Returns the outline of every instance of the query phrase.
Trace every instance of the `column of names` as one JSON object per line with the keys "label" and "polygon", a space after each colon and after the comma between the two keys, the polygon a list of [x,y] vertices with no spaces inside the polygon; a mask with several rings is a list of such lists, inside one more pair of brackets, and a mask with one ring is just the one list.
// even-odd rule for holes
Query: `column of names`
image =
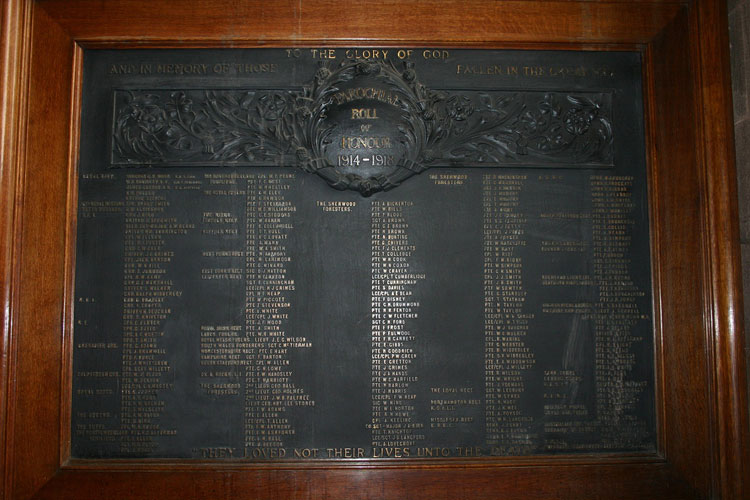
{"label": "column of names", "polygon": [[530,428],[533,418],[522,411],[519,401],[525,391],[524,372],[535,366],[535,358],[525,341],[529,328],[529,321],[535,316],[524,309],[527,294],[523,278],[524,267],[521,252],[526,243],[525,235],[527,218],[519,209],[520,199],[527,175],[516,175],[487,174],[483,176],[483,233],[485,368],[485,442],[494,448],[496,453],[523,453],[534,444],[534,436]]}
{"label": "column of names", "polygon": [[633,212],[635,208],[632,197],[633,178],[629,176],[615,176],[593,175],[590,181],[592,201],[592,225],[594,278],[600,293],[594,314],[595,345],[596,417],[602,429],[603,439],[597,446],[604,449],[639,445],[647,431],[641,420],[631,414],[646,386],[646,380],[629,380],[635,363],[635,356],[632,346],[644,340],[631,334],[634,326],[639,320],[648,320],[650,316],[641,314],[637,301],[646,294],[634,284],[631,272],[631,257],[629,253],[632,243]]}
{"label": "column of names", "polygon": [[176,288],[169,276],[170,265],[175,255],[169,246],[170,241],[188,234],[195,226],[164,215],[168,206],[167,193],[173,189],[173,180],[170,174],[133,174],[126,177],[124,227],[124,264],[121,399],[120,421],[121,425],[120,452],[128,454],[148,454],[157,449],[156,439],[160,436],[177,434],[176,430],[163,428],[159,421],[165,409],[165,401],[159,396],[175,388],[169,377],[171,369],[164,343],[164,324],[173,312],[168,303],[170,297],[180,297],[182,292]]}
{"label": "column of names", "polygon": [[288,331],[289,313],[297,281],[289,274],[288,266],[292,259],[288,249],[289,236],[294,230],[293,217],[297,208],[287,195],[295,179],[295,174],[252,174],[247,179],[246,222],[246,274],[245,337],[253,353],[245,368],[245,448],[264,447],[282,448],[296,432],[287,410],[291,407],[313,407],[316,403],[303,388],[298,387],[293,380],[293,369],[290,359],[290,349],[307,349],[312,346],[303,335],[290,335]]}
{"label": "column of names", "polygon": [[418,316],[419,303],[413,296],[413,287],[426,276],[411,269],[410,260],[417,248],[410,241],[405,211],[414,205],[412,201],[372,201],[372,276],[371,377],[372,419],[370,424],[373,447],[409,447],[424,439],[423,423],[417,420],[415,384],[419,381],[412,366],[417,355],[415,349],[416,336],[410,325]]}

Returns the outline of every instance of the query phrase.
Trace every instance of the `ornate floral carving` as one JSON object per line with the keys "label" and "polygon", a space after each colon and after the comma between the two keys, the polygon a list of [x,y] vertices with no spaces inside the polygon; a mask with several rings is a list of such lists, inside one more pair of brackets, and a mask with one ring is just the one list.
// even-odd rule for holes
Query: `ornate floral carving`
{"label": "ornate floral carving", "polygon": [[[606,93],[574,93],[527,91],[456,91],[428,89],[419,82],[412,62],[399,69],[391,62],[371,60],[347,60],[337,64],[321,64],[309,84],[298,91],[274,90],[188,90],[116,91],[112,160],[112,167],[143,166],[226,165],[251,166],[294,165],[320,176],[336,189],[354,189],[365,195],[395,187],[408,178],[432,166],[476,166],[555,165],[609,166],[613,160],[613,134],[611,120],[611,95]],[[336,104],[335,94],[360,78],[375,82],[397,98],[390,104],[397,107],[400,117],[392,125],[404,152],[394,166],[377,175],[368,177],[343,172],[325,158],[334,126],[328,115]]]}

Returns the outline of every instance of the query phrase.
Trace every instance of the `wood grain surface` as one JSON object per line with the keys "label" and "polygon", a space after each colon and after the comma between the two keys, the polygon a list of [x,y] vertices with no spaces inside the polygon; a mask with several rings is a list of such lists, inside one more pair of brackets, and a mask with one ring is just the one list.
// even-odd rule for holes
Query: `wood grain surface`
{"label": "wood grain surface", "polygon": [[[750,470],[736,201],[727,46],[726,9],[723,0],[527,1],[454,0],[409,2],[257,1],[221,0],[184,1],[122,0],[6,0],[2,7],[0,138],[0,212],[3,334],[0,340],[0,435],[3,499],[88,499],[148,498],[163,499],[313,498],[506,499],[750,498]],[[188,462],[69,461],[71,297],[75,240],[75,201],[81,50],[96,47],[263,47],[267,46],[422,46],[602,50],[639,50],[643,54],[652,231],[659,451],[649,456],[502,459],[459,462],[378,462],[253,465]]]}

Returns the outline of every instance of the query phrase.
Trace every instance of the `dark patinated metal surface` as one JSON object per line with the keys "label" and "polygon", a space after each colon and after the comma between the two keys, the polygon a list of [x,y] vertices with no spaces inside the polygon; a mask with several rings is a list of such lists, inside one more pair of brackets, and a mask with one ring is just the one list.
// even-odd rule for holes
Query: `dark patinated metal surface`
{"label": "dark patinated metal surface", "polygon": [[639,54],[633,53],[339,48],[153,51],[86,51],[85,58],[75,295],[72,449],[76,458],[177,458],[280,460],[448,457],[651,451],[655,448],[654,374],[647,194]]}

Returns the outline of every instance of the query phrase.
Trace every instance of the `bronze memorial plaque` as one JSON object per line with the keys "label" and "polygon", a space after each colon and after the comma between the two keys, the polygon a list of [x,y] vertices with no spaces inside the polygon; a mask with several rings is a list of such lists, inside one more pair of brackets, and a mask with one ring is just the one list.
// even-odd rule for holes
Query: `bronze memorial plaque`
{"label": "bronze memorial plaque", "polygon": [[295,48],[289,49],[85,51],[79,171],[72,384],[72,457],[279,461],[326,459],[413,459],[655,451],[656,435],[651,271],[640,54],[633,52],[554,52],[395,48]]}

